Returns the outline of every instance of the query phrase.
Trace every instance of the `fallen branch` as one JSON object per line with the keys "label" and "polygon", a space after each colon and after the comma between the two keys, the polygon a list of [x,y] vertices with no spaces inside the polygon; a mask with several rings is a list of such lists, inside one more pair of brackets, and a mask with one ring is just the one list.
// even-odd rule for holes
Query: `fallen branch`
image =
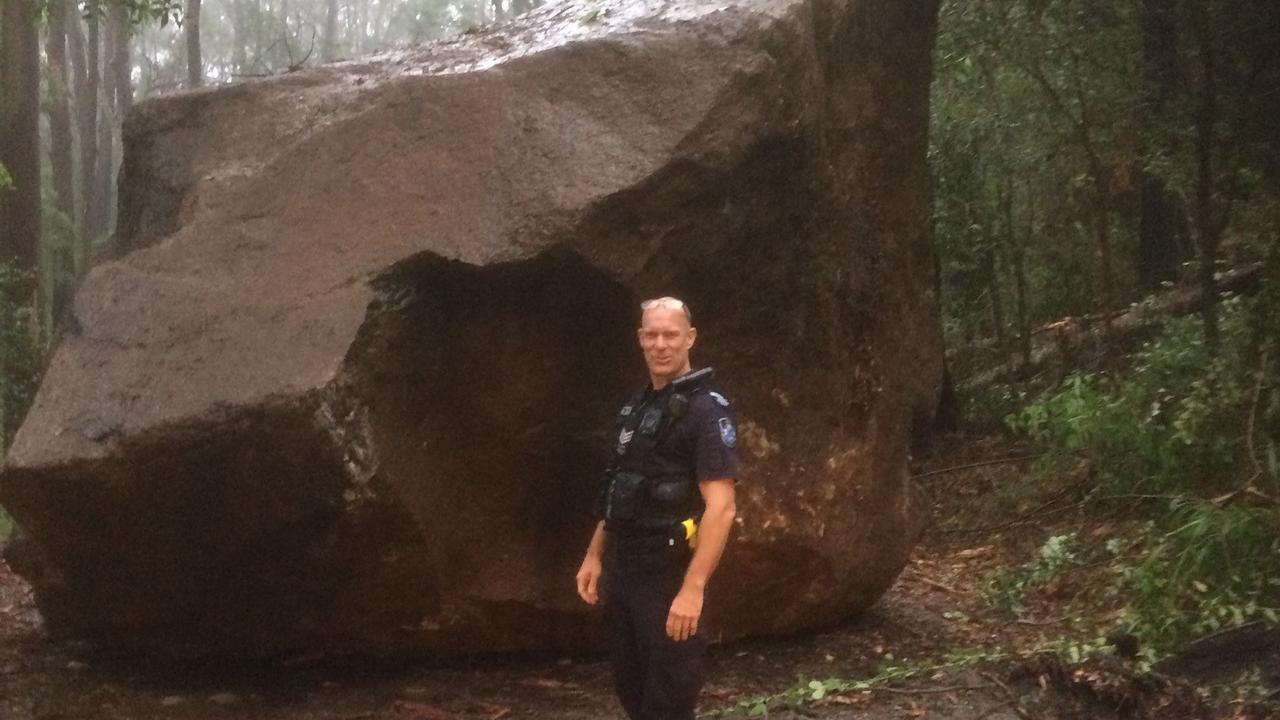
{"label": "fallen branch", "polygon": [[[1032,350],[1030,366],[1025,366],[1020,354],[1014,354],[1000,364],[975,373],[959,385],[962,391],[985,387],[1042,370],[1056,364],[1069,367],[1078,365],[1071,359],[1076,353],[1089,347],[1102,347],[1123,339],[1136,337],[1168,318],[1197,312],[1202,305],[1199,285],[1182,285],[1153,296],[1128,308],[1075,317],[1067,317],[1032,330]],[[1220,291],[1250,293],[1255,289],[1262,275],[1262,263],[1255,263],[1218,273],[1216,284]]]}
{"label": "fallen branch", "polygon": [[932,476],[968,469],[992,465],[1018,462],[1040,458],[1045,454],[1042,453],[988,460],[933,470],[915,475],[911,476],[911,480],[917,480]]}
{"label": "fallen branch", "polygon": [[1046,501],[1032,510],[1019,516],[1011,521],[991,526],[981,526],[975,527],[931,530],[931,532],[950,534],[985,532],[995,532],[1031,522],[1043,516],[1078,508],[1084,505],[1084,501],[1075,502],[1061,507],[1052,507],[1056,503],[1070,492],[1079,488],[1083,483],[1079,481],[1062,490]]}
{"label": "fallen branch", "polygon": [[928,694],[935,694],[960,691],[969,691],[987,689],[994,687],[994,685],[988,684],[935,687],[913,688],[899,688],[885,687],[871,688],[872,691],[882,691],[897,694],[907,695]]}
{"label": "fallen branch", "polygon": [[955,594],[961,594],[961,591],[953,587],[926,577],[921,576],[920,580],[926,584],[939,589]]}

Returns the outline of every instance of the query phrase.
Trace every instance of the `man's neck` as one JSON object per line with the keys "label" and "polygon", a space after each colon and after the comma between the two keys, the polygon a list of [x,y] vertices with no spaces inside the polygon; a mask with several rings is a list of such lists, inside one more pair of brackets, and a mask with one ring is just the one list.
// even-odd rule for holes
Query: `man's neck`
{"label": "man's neck", "polygon": [[670,376],[658,376],[651,374],[651,386],[655,392],[661,390],[672,381],[690,373],[691,371],[691,364],[686,364],[680,371]]}

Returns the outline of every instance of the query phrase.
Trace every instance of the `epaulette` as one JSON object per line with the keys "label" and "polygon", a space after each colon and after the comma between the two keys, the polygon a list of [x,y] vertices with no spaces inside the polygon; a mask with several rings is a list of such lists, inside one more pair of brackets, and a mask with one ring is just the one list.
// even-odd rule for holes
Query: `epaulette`
{"label": "epaulette", "polygon": [[668,413],[674,418],[680,418],[687,412],[690,395],[703,389],[705,385],[714,376],[714,370],[710,367],[706,367],[679,377],[671,382],[672,393],[668,401]]}
{"label": "epaulette", "polygon": [[710,367],[706,367],[686,374],[671,381],[673,392],[688,393],[700,388],[712,379],[714,375],[714,369]]}

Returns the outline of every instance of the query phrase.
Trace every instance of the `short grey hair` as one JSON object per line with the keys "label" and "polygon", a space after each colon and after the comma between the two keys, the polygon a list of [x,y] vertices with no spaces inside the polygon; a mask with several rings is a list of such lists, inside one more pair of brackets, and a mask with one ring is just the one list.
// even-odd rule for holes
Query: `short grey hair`
{"label": "short grey hair", "polygon": [[643,301],[640,305],[642,312],[655,307],[662,307],[672,309],[678,309],[682,310],[690,327],[693,327],[692,315],[691,311],[687,303],[677,298],[670,296],[664,296]]}

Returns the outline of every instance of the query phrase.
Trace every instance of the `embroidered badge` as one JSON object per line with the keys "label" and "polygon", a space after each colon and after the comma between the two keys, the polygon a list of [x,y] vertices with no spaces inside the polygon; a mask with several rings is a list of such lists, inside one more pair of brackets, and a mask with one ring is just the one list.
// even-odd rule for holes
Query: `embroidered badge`
{"label": "embroidered badge", "polygon": [[627,405],[622,408],[620,415],[623,416],[629,416],[632,411],[632,405]]}
{"label": "embroidered badge", "polygon": [[724,396],[717,392],[712,391],[708,393],[717,403],[723,407],[729,407],[730,403]]}
{"label": "embroidered badge", "polygon": [[736,441],[736,433],[733,425],[729,418],[723,416],[719,421],[720,434],[723,442],[728,448],[734,448]]}
{"label": "embroidered badge", "polygon": [[662,418],[662,411],[656,408],[653,408],[646,411],[640,423],[639,430],[642,434],[649,435],[653,434],[656,430]]}

